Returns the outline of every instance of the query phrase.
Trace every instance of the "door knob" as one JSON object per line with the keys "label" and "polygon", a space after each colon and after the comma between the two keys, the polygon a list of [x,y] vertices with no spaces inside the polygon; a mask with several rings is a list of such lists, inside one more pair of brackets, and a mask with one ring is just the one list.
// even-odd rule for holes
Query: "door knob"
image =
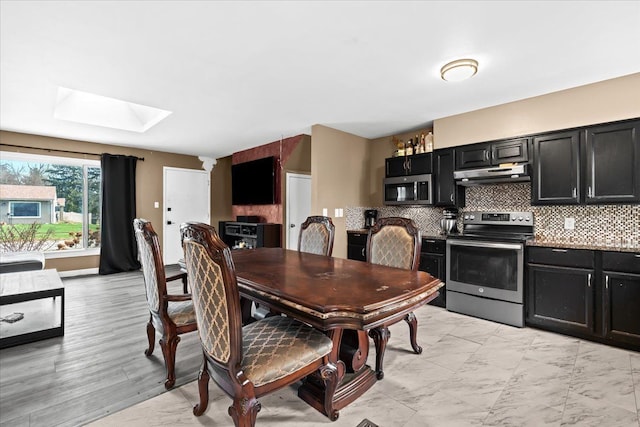
{"label": "door knob", "polygon": [[295,224],[290,224],[290,228],[295,228]]}
{"label": "door knob", "polygon": [[174,223],[171,221],[167,221],[167,225],[171,225]]}

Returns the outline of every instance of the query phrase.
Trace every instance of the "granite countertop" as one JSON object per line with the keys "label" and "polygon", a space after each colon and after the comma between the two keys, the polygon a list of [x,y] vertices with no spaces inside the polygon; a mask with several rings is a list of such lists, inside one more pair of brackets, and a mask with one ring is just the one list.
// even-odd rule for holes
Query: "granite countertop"
{"label": "granite countertop", "polygon": [[626,252],[640,253],[640,246],[622,242],[612,242],[610,245],[602,242],[595,242],[592,244],[581,242],[574,242],[563,240],[555,240],[535,239],[526,241],[527,246],[548,247],[572,249],[580,249],[605,251]]}
{"label": "granite countertop", "polygon": [[[445,240],[447,236],[442,234],[440,234],[426,233],[422,232],[421,237],[424,239],[436,239]],[[346,233],[355,233],[368,234],[369,229],[350,229],[346,231],[348,232]]]}

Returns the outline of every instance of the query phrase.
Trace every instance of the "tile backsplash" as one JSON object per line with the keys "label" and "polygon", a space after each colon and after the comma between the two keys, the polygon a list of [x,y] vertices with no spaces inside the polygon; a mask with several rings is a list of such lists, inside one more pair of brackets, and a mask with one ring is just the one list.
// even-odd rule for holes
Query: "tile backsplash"
{"label": "tile backsplash", "polygon": [[[530,201],[531,190],[530,183],[513,183],[466,187],[466,207],[459,212],[476,211],[530,211],[534,213],[535,235],[537,241],[554,243],[602,246],[620,246],[630,248],[640,248],[640,205],[607,205],[531,206]],[[385,206],[383,207],[348,207],[345,211],[347,229],[361,229],[364,223],[363,210],[368,209],[378,209],[380,217],[387,216],[400,216],[412,218],[425,235],[436,235],[440,233],[439,222],[442,217],[442,208],[432,207],[405,207]],[[575,218],[575,229],[566,231],[564,227],[565,218]]]}

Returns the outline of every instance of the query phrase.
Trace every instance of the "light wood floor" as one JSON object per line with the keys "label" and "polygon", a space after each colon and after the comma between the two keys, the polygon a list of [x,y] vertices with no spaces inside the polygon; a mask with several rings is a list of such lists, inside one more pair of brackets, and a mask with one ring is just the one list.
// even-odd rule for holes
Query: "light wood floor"
{"label": "light wood floor", "polygon": [[[143,354],[147,346],[146,323],[149,317],[141,271],[103,276],[83,276],[63,279],[66,296],[65,336],[0,350],[0,426],[72,426],[81,425],[158,395],[164,392],[165,369],[161,350],[157,342],[153,355],[148,358]],[[176,359],[176,387],[196,379],[202,356],[199,340],[195,332],[181,336]],[[175,284],[175,292],[180,292],[180,284]],[[170,266],[169,271],[176,271],[178,266]]]}

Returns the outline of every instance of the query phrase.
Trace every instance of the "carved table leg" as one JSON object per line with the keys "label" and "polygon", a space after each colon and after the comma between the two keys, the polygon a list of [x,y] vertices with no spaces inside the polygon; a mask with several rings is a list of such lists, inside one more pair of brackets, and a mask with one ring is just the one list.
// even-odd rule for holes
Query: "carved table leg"
{"label": "carved table leg", "polygon": [[338,370],[335,365],[328,363],[320,368],[320,375],[323,381],[325,389],[324,402],[324,412],[331,421],[336,421],[339,416],[339,412],[333,407],[333,399],[338,383]]}
{"label": "carved table leg", "polygon": [[416,354],[422,354],[422,347],[418,345],[416,340],[417,334],[417,329],[418,325],[417,323],[417,319],[414,313],[410,311],[406,316],[404,320],[408,323],[409,327],[410,335],[410,339],[411,345],[413,349]]}
{"label": "carved table leg", "polygon": [[387,343],[390,336],[390,332],[386,326],[381,326],[381,327],[373,329],[369,331],[369,335],[374,341],[376,349],[376,375],[378,380],[382,380],[384,376],[383,367],[383,361]]}

